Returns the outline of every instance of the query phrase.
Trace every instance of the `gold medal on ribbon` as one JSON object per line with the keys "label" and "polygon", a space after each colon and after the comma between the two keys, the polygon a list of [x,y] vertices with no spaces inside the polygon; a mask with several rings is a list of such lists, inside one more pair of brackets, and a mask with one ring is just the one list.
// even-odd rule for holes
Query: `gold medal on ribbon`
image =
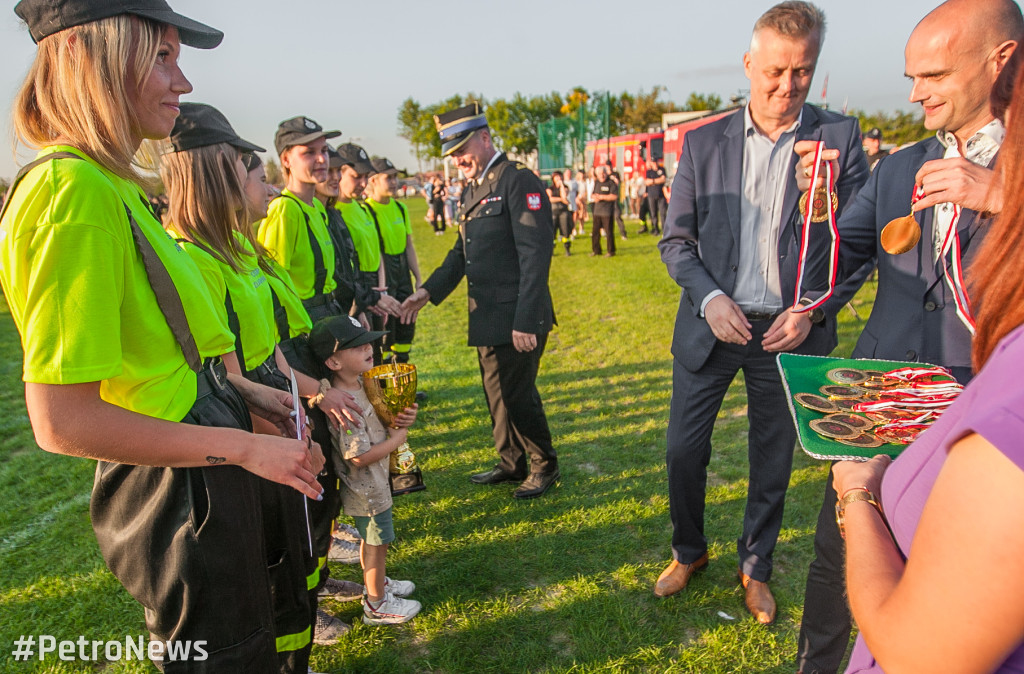
{"label": "gold medal on ribbon", "polygon": [[[828,203],[828,197],[829,191],[823,187],[815,190],[812,205],[812,222],[818,223],[827,221],[829,216]],[[807,209],[807,204],[809,192],[801,194],[798,204],[801,215],[806,215]],[[831,191],[832,212],[838,211],[838,197],[836,191]]]}

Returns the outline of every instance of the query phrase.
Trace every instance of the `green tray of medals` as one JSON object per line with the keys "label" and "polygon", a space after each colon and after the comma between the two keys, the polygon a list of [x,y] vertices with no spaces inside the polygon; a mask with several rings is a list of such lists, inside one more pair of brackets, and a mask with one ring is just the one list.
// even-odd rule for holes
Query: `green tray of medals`
{"label": "green tray of medals", "polygon": [[804,452],[818,460],[866,460],[878,454],[886,454],[895,459],[941,412],[894,405],[886,409],[860,411],[855,406],[862,403],[876,403],[893,395],[887,392],[904,391],[914,385],[886,374],[892,371],[907,368],[918,371],[934,368],[936,372],[922,375],[928,386],[955,389],[944,393],[952,400],[960,387],[939,369],[929,364],[862,359],[848,359],[789,354],[779,354],[777,361],[789,405],[798,433],[799,441]]}

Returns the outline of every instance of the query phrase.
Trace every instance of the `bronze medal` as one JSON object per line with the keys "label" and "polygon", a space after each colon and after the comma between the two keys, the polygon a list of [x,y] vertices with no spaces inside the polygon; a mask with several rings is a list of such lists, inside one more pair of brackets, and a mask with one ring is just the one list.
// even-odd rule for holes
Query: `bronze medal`
{"label": "bronze medal", "polygon": [[904,421],[914,418],[915,414],[903,411],[890,409],[876,410],[865,412],[865,416],[869,419],[877,423],[882,424],[889,423],[895,421]]}
{"label": "bronze medal", "polygon": [[882,371],[878,370],[863,370],[864,374],[868,376],[871,379],[886,379],[887,377],[886,373]]}
{"label": "bronze medal", "polygon": [[862,398],[849,398],[845,399],[838,398],[830,401],[838,408],[839,412],[849,413],[854,412],[854,405],[862,402],[866,402],[866,400]]}
{"label": "bronze medal", "polygon": [[829,380],[837,384],[852,385],[858,385],[868,380],[868,376],[863,372],[859,370],[847,368],[836,368],[828,372],[827,376]]}
{"label": "bronze medal", "polygon": [[882,389],[900,386],[903,386],[903,382],[887,377],[880,378],[871,378],[858,384],[860,387],[876,391]]}
{"label": "bronze medal", "polygon": [[861,430],[852,427],[846,424],[830,420],[826,418],[813,420],[809,423],[809,427],[817,433],[825,437],[833,439],[848,438],[853,438],[861,435]]}
{"label": "bronze medal", "polygon": [[794,400],[803,407],[819,412],[828,413],[833,413],[839,411],[834,403],[826,398],[812,393],[799,393],[794,396]]}
{"label": "bronze medal", "polygon": [[837,441],[845,445],[856,447],[871,448],[879,447],[884,443],[877,437],[870,433],[865,433],[853,438],[837,438]]}
{"label": "bronze medal", "polygon": [[871,428],[875,425],[872,421],[860,415],[843,413],[834,413],[836,414],[827,415],[824,420],[839,422],[858,430],[865,431]]}
{"label": "bronze medal", "polygon": [[819,390],[821,394],[834,401],[838,399],[847,399],[858,398],[863,394],[863,390],[857,387],[838,385],[830,385],[822,386]]}
{"label": "bronze medal", "polygon": [[916,429],[887,428],[889,429],[879,429],[874,432],[877,438],[889,444],[904,445],[908,445],[915,440],[920,431]]}

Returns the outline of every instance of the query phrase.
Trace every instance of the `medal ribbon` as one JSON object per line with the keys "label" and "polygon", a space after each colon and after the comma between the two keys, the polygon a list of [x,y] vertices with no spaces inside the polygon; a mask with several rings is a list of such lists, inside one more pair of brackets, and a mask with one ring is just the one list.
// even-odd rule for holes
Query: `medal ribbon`
{"label": "medal ribbon", "polygon": [[[962,260],[962,252],[960,240],[957,234],[957,228],[961,213],[961,207],[953,204],[953,218],[943,244],[941,253],[945,280],[953,294],[956,305],[956,313],[972,335],[975,334],[976,327],[971,310],[970,301],[965,288]],[[952,264],[946,258],[946,254],[952,248]]]}
{"label": "medal ribbon", "polygon": [[831,246],[829,256],[829,280],[828,291],[817,300],[805,306],[800,304],[802,286],[808,252],[814,207],[814,187],[820,174],[821,158],[826,144],[819,140],[816,146],[806,210],[801,236],[801,246],[792,312],[803,313],[817,308],[832,296],[837,276],[839,249],[839,235],[832,203],[832,171],[831,162],[825,162],[825,199],[828,216],[827,220],[831,237]]}

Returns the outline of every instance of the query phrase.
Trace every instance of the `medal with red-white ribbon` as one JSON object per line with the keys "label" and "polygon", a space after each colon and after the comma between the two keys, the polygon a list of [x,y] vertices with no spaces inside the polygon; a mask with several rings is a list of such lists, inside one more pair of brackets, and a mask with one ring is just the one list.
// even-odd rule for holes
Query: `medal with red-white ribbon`
{"label": "medal with red-white ribbon", "polygon": [[[959,205],[953,204],[953,217],[941,248],[944,276],[946,282],[954,296],[957,316],[973,336],[976,328],[971,309],[970,300],[966,291],[962,259],[962,249],[957,229],[962,210]],[[947,260],[947,254],[951,251],[951,260]]]}
{"label": "medal with red-white ribbon", "polygon": [[[833,190],[831,162],[824,162],[824,188],[815,190],[814,186],[821,174],[822,158],[826,143],[818,141],[815,148],[814,162],[810,178],[811,191],[802,196],[804,219],[801,235],[801,243],[797,277],[792,312],[803,313],[816,309],[832,296],[837,278],[839,250],[839,234],[836,222],[837,198]],[[806,270],[812,224],[814,222],[828,222],[831,239],[831,246],[829,252],[829,279],[827,292],[818,299],[807,304],[801,304],[803,279]],[[825,218],[819,220],[820,214],[824,214]]]}

